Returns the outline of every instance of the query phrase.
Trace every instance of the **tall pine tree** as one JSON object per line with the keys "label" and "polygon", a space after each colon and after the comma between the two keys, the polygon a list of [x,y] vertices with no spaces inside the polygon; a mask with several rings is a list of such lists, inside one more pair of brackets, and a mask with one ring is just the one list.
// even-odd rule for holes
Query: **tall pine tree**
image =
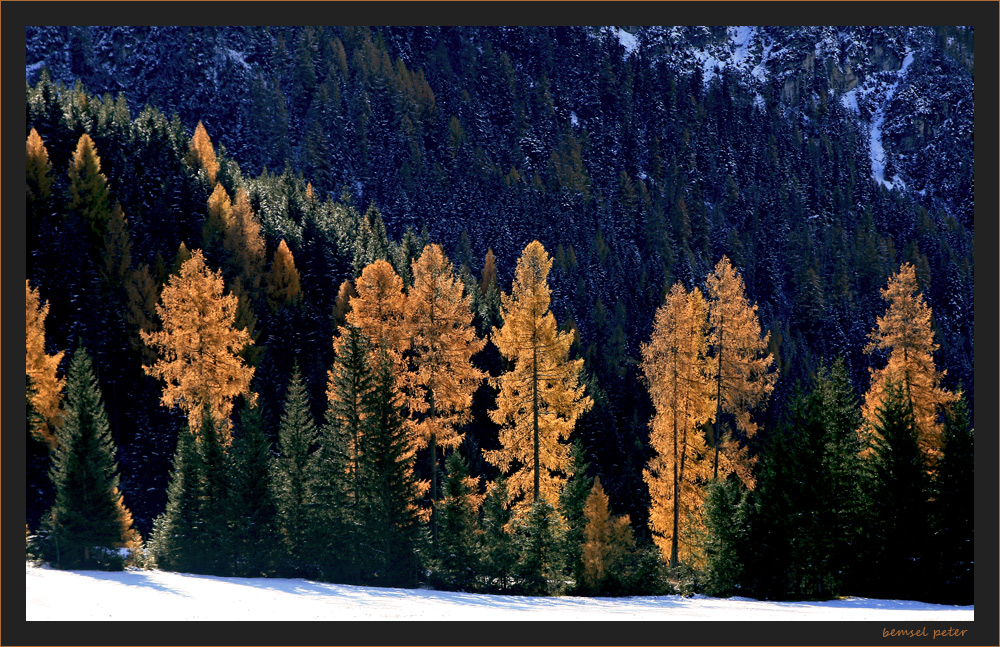
{"label": "tall pine tree", "polygon": [[279,455],[274,465],[273,485],[279,526],[284,548],[286,571],[298,575],[312,575],[318,556],[313,553],[311,546],[315,524],[315,507],[314,492],[317,475],[316,451],[319,434],[311,414],[307,391],[297,361],[286,391],[284,408],[278,431],[278,443]]}
{"label": "tall pine tree", "polygon": [[56,434],[57,448],[53,455],[51,476],[55,489],[55,500],[50,515],[55,563],[59,568],[122,568],[123,562],[117,548],[138,548],[140,540],[131,523],[131,515],[125,507],[119,489],[115,449],[91,360],[86,350],[80,346],[73,354],[67,378],[65,421]]}
{"label": "tall pine tree", "polygon": [[229,441],[229,417],[235,396],[247,394],[254,369],[246,365],[238,354],[252,342],[246,329],[235,328],[238,300],[236,296],[223,294],[224,286],[221,274],[206,266],[201,250],[194,250],[189,259],[181,264],[179,274],[172,275],[163,290],[156,311],[162,323],[162,330],[150,333],[140,332],[143,342],[158,353],[158,359],[152,366],[144,366],[145,373],[165,381],[161,401],[164,406],[178,406],[185,412],[192,430],[199,427],[206,409],[220,425],[224,445]]}
{"label": "tall pine tree", "polygon": [[913,412],[920,447],[926,456],[929,468],[934,469],[940,457],[942,444],[942,425],[938,416],[943,407],[955,401],[958,396],[942,388],[940,383],[946,372],[937,370],[932,356],[939,347],[934,341],[930,309],[918,291],[914,266],[904,262],[897,274],[891,277],[886,288],[881,291],[882,297],[889,303],[885,315],[878,318],[864,352],[889,351],[888,363],[881,369],[871,369],[871,387],[864,400],[864,416],[870,431],[878,428],[878,409],[887,396],[886,392],[890,381],[898,383]]}
{"label": "tall pine tree", "polygon": [[[539,241],[533,241],[524,250],[518,262],[511,295],[502,294],[503,326],[493,331],[493,340],[501,352],[511,363],[511,367],[495,381],[499,391],[496,409],[489,412],[490,418],[502,426],[500,434],[501,449],[484,451],[485,459],[509,475],[508,486],[513,497],[521,499],[519,508],[523,513],[531,503],[544,499],[553,504],[557,502],[569,456],[567,440],[579,416],[591,408],[593,400],[584,394],[585,386],[579,382],[583,359],[569,360],[569,349],[574,337],[568,332],[558,332],[554,315],[549,310],[551,291],[546,281],[553,262]],[[547,508],[536,510],[535,516],[539,522],[548,524]]]}
{"label": "tall pine tree", "polygon": [[226,510],[232,527],[231,534],[234,574],[245,577],[260,577],[274,572],[278,537],[276,529],[276,507],[271,486],[273,454],[261,405],[253,406],[244,400],[229,456],[228,469],[230,487]]}
{"label": "tall pine tree", "polygon": [[[747,487],[753,487],[750,458],[745,447],[741,447],[734,435],[738,429],[746,438],[752,438],[758,427],[751,417],[752,410],[765,402],[773,389],[778,374],[770,370],[774,362],[773,356],[767,352],[769,333],[761,337],[761,328],[757,316],[757,304],[752,305],[747,301],[742,277],[724,255],[705,281],[709,300],[710,343],[709,368],[716,401],[712,478],[716,480],[734,472]],[[732,417],[736,427],[727,433],[723,428],[722,413]]]}
{"label": "tall pine tree", "polygon": [[412,266],[414,281],[407,300],[408,317],[413,337],[412,361],[414,372],[409,382],[410,392],[409,409],[414,420],[415,444],[418,450],[426,447],[430,453],[431,497],[432,512],[431,521],[432,536],[436,539],[436,521],[438,446],[443,450],[456,449],[463,439],[458,426],[469,419],[473,393],[486,375],[472,364],[472,357],[485,346],[485,341],[478,338],[473,327],[469,296],[465,294],[463,283],[455,277],[452,265],[437,244],[429,244]]}
{"label": "tall pine tree", "polygon": [[668,294],[664,303],[657,311],[651,341],[642,346],[642,364],[655,410],[651,424],[650,443],[655,453],[643,475],[651,495],[650,526],[656,543],[671,566],[676,567],[681,560],[690,561],[696,548],[690,537],[682,537],[682,530],[700,526],[701,507],[704,500],[704,485],[709,476],[708,452],[702,426],[713,419],[714,411],[707,359],[707,306],[698,287],[688,293],[678,281]]}

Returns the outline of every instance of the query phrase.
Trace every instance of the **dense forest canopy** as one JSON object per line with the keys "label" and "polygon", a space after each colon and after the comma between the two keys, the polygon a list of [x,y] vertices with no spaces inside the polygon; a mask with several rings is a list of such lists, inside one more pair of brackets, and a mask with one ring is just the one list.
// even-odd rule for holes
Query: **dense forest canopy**
{"label": "dense forest canopy", "polygon": [[[660,305],[674,303],[677,321],[701,311],[712,330],[723,330],[721,304],[745,296],[748,336],[766,388],[725,405],[722,339],[690,342],[686,352],[717,360],[715,401],[706,389],[689,425],[716,424],[705,452],[739,455],[737,473],[745,486],[779,487],[766,451],[790,451],[789,419],[819,415],[801,391],[829,389],[861,399],[894,367],[896,342],[874,343],[892,300],[882,292],[905,275],[926,313],[927,388],[945,392],[917,413],[938,440],[947,436],[945,409],[963,393],[970,420],[974,401],[973,31],[967,28],[229,27],[29,27],[26,34],[28,275],[35,319],[44,319],[44,349],[35,349],[38,366],[60,363],[60,376],[80,343],[90,351],[122,471],[119,488],[144,537],[166,505],[172,465],[192,449],[177,444],[179,430],[202,428],[201,411],[210,411],[224,447],[233,426],[247,428],[241,394],[255,392],[274,446],[292,394],[302,414],[324,421],[335,361],[356,328],[375,346],[366,380],[392,382],[380,369],[418,354],[451,376],[458,370],[444,361],[450,343],[467,361],[449,399],[436,399],[433,372],[397,389],[422,416],[410,423],[423,430],[413,488],[462,512],[460,502],[504,471],[504,379],[517,353],[504,347],[504,326],[514,321],[521,261],[544,265],[545,303],[555,321],[546,333],[563,350],[552,366],[573,365],[571,423],[558,433],[580,445],[571,462],[568,444],[552,450],[553,482],[598,477],[593,491],[581,487],[576,518],[629,528],[641,545],[650,542],[650,461],[658,454],[665,474],[680,458],[664,459],[668,426],[650,422],[671,409],[650,384],[655,375],[644,344],[654,344]],[[171,289],[198,276],[229,300],[215,314],[228,372],[209,393],[160,359],[186,321],[169,315]],[[466,308],[468,331],[446,339],[426,315],[419,349],[403,338],[378,346],[393,334],[361,305],[396,307],[378,289],[427,300],[432,270],[450,288],[444,308]],[[683,507],[654,507],[656,540],[675,564],[688,550],[662,538],[684,536],[676,510],[705,507],[708,523],[741,503],[728,486],[698,492],[685,485]],[[29,455],[29,526],[37,527],[48,499],[45,450],[36,446]],[[436,474],[460,447],[468,480]],[[874,428],[891,397],[864,406]],[[516,495],[533,489],[524,473],[505,484]],[[718,297],[721,276],[730,276],[734,297]],[[534,504],[530,518],[545,526],[548,512]],[[220,350],[185,348],[184,352],[214,357]],[[585,580],[597,587],[593,564]]]}

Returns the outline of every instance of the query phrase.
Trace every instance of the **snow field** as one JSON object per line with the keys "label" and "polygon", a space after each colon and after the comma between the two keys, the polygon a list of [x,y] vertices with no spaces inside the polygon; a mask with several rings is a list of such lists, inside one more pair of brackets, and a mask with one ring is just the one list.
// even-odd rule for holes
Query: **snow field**
{"label": "snow field", "polygon": [[62,571],[26,564],[26,620],[393,620],[714,620],[782,620],[973,621],[974,607],[943,606],[918,602],[853,598],[824,602],[768,602],[748,599],[668,596],[623,598],[539,598],[339,585],[297,579],[227,578],[154,571],[131,570],[122,572]]}

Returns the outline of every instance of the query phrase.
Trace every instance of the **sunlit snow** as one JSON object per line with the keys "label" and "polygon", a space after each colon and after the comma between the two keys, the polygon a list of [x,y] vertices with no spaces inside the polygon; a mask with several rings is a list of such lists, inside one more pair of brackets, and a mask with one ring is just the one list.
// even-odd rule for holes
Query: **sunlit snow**
{"label": "sunlit snow", "polygon": [[913,59],[913,53],[911,49],[907,48],[906,54],[897,75],[897,80],[889,87],[881,104],[873,116],[870,126],[870,135],[869,140],[872,172],[876,182],[883,185],[888,189],[892,190],[898,180],[898,176],[894,176],[891,181],[886,181],[884,176],[885,172],[886,156],[882,141],[882,129],[886,111],[898,87]]}
{"label": "sunlit snow", "polygon": [[63,571],[26,565],[26,620],[500,620],[788,620],[973,621],[974,608],[927,604],[917,602],[852,598],[826,602],[768,602],[739,598],[725,599],[671,596],[620,598],[542,598],[336,585],[299,579],[227,578],[152,571],[131,570],[123,572]]}
{"label": "sunlit snow", "polygon": [[637,50],[638,44],[636,37],[623,29],[619,28],[615,28],[620,42],[626,51],[626,56]]}

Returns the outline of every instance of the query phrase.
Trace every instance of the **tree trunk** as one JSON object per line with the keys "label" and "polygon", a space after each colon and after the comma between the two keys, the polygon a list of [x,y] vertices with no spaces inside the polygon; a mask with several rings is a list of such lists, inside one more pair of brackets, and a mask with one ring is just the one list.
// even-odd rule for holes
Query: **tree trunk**
{"label": "tree trunk", "polygon": [[538,502],[540,493],[540,476],[539,453],[539,409],[538,384],[537,346],[533,350],[533,369],[532,384],[533,406],[533,439],[534,461],[534,501]]}
{"label": "tree trunk", "polygon": [[714,441],[715,449],[714,454],[713,481],[718,479],[718,467],[720,436],[721,400],[722,365],[723,343],[723,325],[724,319],[720,318],[719,329],[718,368],[717,377],[717,408],[714,429]]}

